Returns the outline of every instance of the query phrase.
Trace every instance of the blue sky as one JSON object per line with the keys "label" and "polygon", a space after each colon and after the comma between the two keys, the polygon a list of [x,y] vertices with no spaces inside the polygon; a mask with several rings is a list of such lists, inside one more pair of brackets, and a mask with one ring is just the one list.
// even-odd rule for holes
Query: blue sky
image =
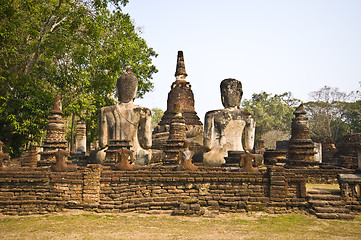
{"label": "blue sky", "polygon": [[159,71],[153,78],[155,86],[154,91],[135,101],[138,105],[150,108],[157,107],[165,110],[167,97],[171,84],[174,80],[177,51],[184,50],[185,65],[195,98],[195,107],[202,122],[207,111],[222,108],[219,85],[224,78],[236,78],[243,83],[244,98],[250,99],[252,94],[264,91],[275,94],[291,91],[295,97],[305,101],[309,100],[309,93],[320,89],[324,86],[336,87],[343,91],[360,90],[361,72],[361,1],[342,0],[305,0],[301,1],[271,0],[227,0],[223,1],[203,0],[185,0],[181,1],[163,0],[131,0],[124,9],[142,30],[141,37],[160,55],[153,61]]}

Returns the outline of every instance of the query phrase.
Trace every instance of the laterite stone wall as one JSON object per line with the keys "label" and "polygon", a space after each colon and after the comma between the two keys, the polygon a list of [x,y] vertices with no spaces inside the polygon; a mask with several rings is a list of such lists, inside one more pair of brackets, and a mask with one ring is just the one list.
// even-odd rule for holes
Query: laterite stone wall
{"label": "laterite stone wall", "polygon": [[293,169],[292,171],[297,174],[300,175],[300,174],[304,176],[306,183],[330,184],[338,184],[337,176],[342,173],[346,174],[351,174],[357,172],[357,170],[355,169],[348,169],[342,168],[334,169],[336,168],[331,169],[319,168],[302,168],[300,169]]}
{"label": "laterite stone wall", "polygon": [[75,172],[51,172],[49,168],[17,168],[0,170],[0,214],[41,214],[49,212],[60,211],[65,208],[74,208],[102,212],[124,212],[128,211],[149,212],[172,211],[176,214],[201,214],[205,210],[226,212],[266,210],[275,211],[294,208],[302,209],[306,206],[304,178],[299,174],[281,167],[271,167],[256,174],[227,171],[221,168],[210,168],[202,167],[196,172],[173,171],[169,168],[155,167],[137,171],[114,171],[96,164],[81,168]]}

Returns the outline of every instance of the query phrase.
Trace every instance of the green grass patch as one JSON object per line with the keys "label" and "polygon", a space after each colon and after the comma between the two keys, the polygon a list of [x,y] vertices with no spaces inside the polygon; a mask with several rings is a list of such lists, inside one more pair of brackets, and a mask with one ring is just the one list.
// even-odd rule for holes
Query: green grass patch
{"label": "green grass patch", "polygon": [[119,239],[224,239],[298,239],[302,240],[311,239],[361,239],[360,232],[360,226],[361,216],[357,216],[355,221],[321,220],[311,216],[300,214],[269,215],[261,213],[246,214],[242,213],[221,214],[213,218],[159,215],[150,215],[129,213],[115,214],[105,214],[87,213],[67,214],[52,214],[41,216],[0,216],[0,239]]}

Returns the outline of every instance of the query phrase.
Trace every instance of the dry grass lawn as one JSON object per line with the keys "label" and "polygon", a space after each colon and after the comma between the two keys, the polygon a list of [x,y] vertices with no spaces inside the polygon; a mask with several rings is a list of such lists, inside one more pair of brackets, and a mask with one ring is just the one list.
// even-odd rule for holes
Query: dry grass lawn
{"label": "dry grass lawn", "polygon": [[0,216],[0,239],[105,239],[177,239],[300,239],[304,240],[309,239],[361,239],[361,216],[356,216],[354,221],[322,220],[302,213],[298,214],[271,215],[263,213],[254,213],[248,214],[244,213],[222,214],[218,215],[214,218],[161,215],[151,215],[132,213],[110,214],[102,214],[73,211],[73,212],[35,216]]}

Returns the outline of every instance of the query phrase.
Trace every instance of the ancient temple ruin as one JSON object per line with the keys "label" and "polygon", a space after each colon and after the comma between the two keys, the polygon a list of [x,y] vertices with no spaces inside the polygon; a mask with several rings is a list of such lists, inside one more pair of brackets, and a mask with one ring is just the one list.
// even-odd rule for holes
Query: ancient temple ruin
{"label": "ancient temple ruin", "polygon": [[[90,211],[115,213],[133,211],[145,213],[160,213],[190,215],[201,215],[208,211],[213,213],[232,212],[266,211],[272,213],[281,213],[293,211],[306,211],[320,218],[335,219],[353,219],[352,212],[361,212],[361,197],[360,192],[361,180],[360,169],[331,165],[325,165],[314,161],[314,147],[309,135],[308,119],[302,104],[294,112],[295,117],[292,121],[292,135],[286,149],[271,152],[261,143],[254,153],[255,118],[251,114],[240,110],[240,103],[243,92],[241,82],[234,79],[226,79],[221,82],[221,97],[224,109],[208,111],[205,118],[205,131],[194,109],[194,99],[190,84],[185,79],[187,75],[184,66],[183,52],[178,52],[176,78],[168,97],[167,111],[152,136],[150,125],[151,119],[150,109],[134,106],[133,100],[137,91],[137,79],[129,68],[120,77],[117,83],[119,104],[102,108],[100,116],[99,137],[100,149],[94,153],[102,155],[102,160],[93,161],[86,152],[86,132],[84,123],[78,123],[77,138],[77,147],[82,154],[74,154],[69,160],[60,95],[56,96],[53,109],[48,119],[47,135],[44,141],[40,159],[37,163],[37,152],[30,150],[21,158],[18,165],[9,165],[9,155],[3,153],[0,145],[0,214],[39,214],[76,208]],[[354,144],[353,138],[359,140],[359,136],[349,136],[338,149],[341,156],[360,159],[360,144]],[[336,183],[340,183],[341,193],[312,191],[306,190],[306,183]],[[194,148],[195,141],[189,141],[190,136],[201,135],[203,141],[196,143],[204,149]],[[149,161],[155,152],[161,152],[159,162]],[[194,163],[192,158],[196,155],[201,160]],[[271,158],[263,163],[263,156]]]}

